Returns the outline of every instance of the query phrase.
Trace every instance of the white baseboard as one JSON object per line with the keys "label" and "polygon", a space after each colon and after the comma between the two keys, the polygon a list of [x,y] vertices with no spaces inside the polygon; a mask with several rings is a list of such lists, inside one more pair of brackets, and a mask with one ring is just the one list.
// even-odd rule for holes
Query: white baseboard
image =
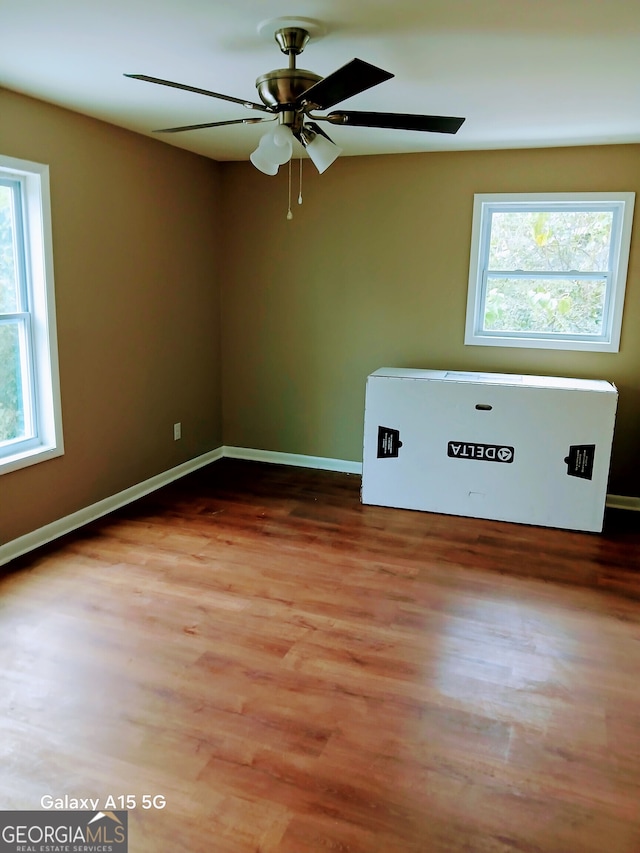
{"label": "white baseboard", "polygon": [[[223,457],[355,474],[362,474],[362,463],[353,461],[231,446],[223,446],[166,471],[116,494],[0,546],[0,566],[83,526]],[[609,494],[605,505],[611,508],[640,511],[640,498]]]}
{"label": "white baseboard", "polygon": [[272,451],[259,450],[232,446],[223,446],[223,453],[225,457],[252,461],[256,461],[300,467],[356,474],[362,474],[362,463],[345,460]]}
{"label": "white baseboard", "polygon": [[218,448],[161,473],[136,485],[62,518],[0,546],[0,566],[85,525],[154,491],[182,477],[223,457],[222,448]]}
{"label": "white baseboard", "polygon": [[[362,475],[362,463],[346,460],[311,456],[230,446],[222,447],[224,457],[286,465]],[[608,494],[606,500],[607,507],[618,509],[640,511],[640,498]]]}
{"label": "white baseboard", "polygon": [[640,498],[608,494],[606,502],[606,506],[610,508],[621,509],[635,511],[640,511]]}

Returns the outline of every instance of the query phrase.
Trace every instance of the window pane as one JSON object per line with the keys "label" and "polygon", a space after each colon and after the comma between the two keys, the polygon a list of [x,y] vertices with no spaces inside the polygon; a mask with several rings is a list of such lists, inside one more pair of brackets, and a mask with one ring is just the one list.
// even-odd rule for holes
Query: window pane
{"label": "window pane", "polygon": [[24,410],[22,390],[22,373],[20,347],[20,330],[17,323],[0,323],[0,443],[25,436]]}
{"label": "window pane", "polygon": [[483,326],[484,331],[533,332],[600,335],[603,330],[603,323],[606,283],[605,279],[542,279],[502,278],[488,277]]}
{"label": "window pane", "polygon": [[14,238],[15,230],[13,203],[13,192],[11,187],[0,184],[0,312],[14,312],[18,310],[17,260],[15,254],[15,242]]}
{"label": "window pane", "polygon": [[602,272],[609,270],[609,255],[613,215],[611,211],[522,211],[518,212],[496,212],[492,213],[489,270],[558,271]]}

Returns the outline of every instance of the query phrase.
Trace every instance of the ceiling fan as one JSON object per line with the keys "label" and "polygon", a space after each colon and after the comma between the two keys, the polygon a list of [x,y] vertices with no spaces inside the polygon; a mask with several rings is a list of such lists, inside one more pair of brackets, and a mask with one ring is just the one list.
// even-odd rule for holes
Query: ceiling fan
{"label": "ceiling fan", "polygon": [[257,78],[256,86],[261,103],[141,74],[127,74],[123,76],[192,92],[239,104],[249,110],[267,113],[266,117],[253,117],[159,129],[155,133],[172,133],[237,124],[254,124],[278,120],[274,131],[265,135],[250,158],[255,167],[267,174],[276,175],[279,166],[291,159],[294,139],[301,143],[320,173],[324,172],[342,151],[316,123],[321,121],[336,125],[396,129],[455,134],[466,119],[456,117],[338,110],[325,115],[316,115],[315,110],[326,111],[346,99],[392,78],[393,74],[357,58],[325,77],[296,67],[296,59],[308,43],[312,26],[282,25],[275,32],[275,40],[282,52],[288,56],[288,68],[270,71]]}

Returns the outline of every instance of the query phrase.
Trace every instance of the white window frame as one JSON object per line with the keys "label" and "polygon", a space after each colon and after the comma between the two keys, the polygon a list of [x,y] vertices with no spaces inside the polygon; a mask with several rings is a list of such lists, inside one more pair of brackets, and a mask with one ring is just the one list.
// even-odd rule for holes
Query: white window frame
{"label": "white window frame", "polygon": [[[619,352],[625,291],[635,196],[634,192],[582,192],[578,193],[516,193],[478,194],[474,196],[473,219],[465,334],[465,345],[496,346],[611,352]],[[483,329],[489,252],[491,215],[494,211],[519,210],[611,210],[614,216],[612,232],[609,270],[605,271],[607,283],[602,335],[576,335],[565,333],[517,332]]]}
{"label": "white window frame", "polygon": [[20,188],[20,204],[24,244],[24,281],[25,303],[16,315],[0,314],[0,318],[11,320],[19,316],[26,345],[26,356],[23,363],[23,397],[25,404],[25,424],[28,434],[24,437],[0,443],[0,475],[64,454],[56,326],[49,172],[47,165],[0,155],[0,176],[17,182]]}

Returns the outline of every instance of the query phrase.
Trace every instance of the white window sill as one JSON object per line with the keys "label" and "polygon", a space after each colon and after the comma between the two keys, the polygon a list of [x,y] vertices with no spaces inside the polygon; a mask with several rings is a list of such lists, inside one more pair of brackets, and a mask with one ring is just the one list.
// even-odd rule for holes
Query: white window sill
{"label": "white window sill", "polygon": [[48,446],[39,445],[28,449],[22,449],[11,455],[0,457],[0,475],[7,473],[63,455],[65,449],[60,445],[56,446],[46,445]]}

